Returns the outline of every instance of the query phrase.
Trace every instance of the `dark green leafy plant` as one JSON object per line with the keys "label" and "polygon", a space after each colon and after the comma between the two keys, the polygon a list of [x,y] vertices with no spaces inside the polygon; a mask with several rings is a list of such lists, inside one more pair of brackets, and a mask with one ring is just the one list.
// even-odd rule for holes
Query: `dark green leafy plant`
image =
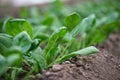
{"label": "dark green leafy plant", "polygon": [[[69,51],[67,48],[62,50],[63,47],[64,49],[64,45],[68,45],[70,42],[71,41],[66,42],[64,39],[66,35],[68,32],[66,27],[61,27],[61,28],[56,30],[53,34],[48,37],[47,44],[45,44],[41,45],[40,38],[42,37],[37,38],[32,36],[38,35],[36,34],[34,35],[32,28],[29,23],[25,20],[21,19],[8,19],[4,24],[3,29],[5,33],[1,33],[0,36],[0,43],[2,47],[0,47],[1,51],[2,51],[0,65],[1,63],[1,69],[0,73],[3,74],[9,69],[11,69],[14,67],[17,67],[15,68],[17,69],[13,69],[11,72],[11,79],[15,79],[17,71],[16,73],[16,71],[20,68],[17,68],[18,66],[21,66],[21,62],[26,65],[30,67],[28,68],[31,68],[31,71],[28,71],[28,72],[27,75],[33,73],[33,72],[37,72],[41,71],[50,67],[54,64],[57,63],[61,63],[66,60],[72,58],[73,56],[80,55],[87,55],[98,52],[98,51],[99,50],[94,47],[89,47],[84,49],[69,53]],[[79,18],[78,14],[76,13],[74,13],[78,18],[75,17],[75,20]],[[7,62],[8,64],[9,65],[4,65],[3,62]],[[21,70],[21,72],[27,72],[26,70]],[[77,21],[78,22],[74,24],[74,26],[79,22]],[[40,47],[45,46],[42,48]],[[66,51],[68,52],[63,52]],[[4,46],[6,47],[3,47]]]}
{"label": "dark green leafy plant", "polygon": [[[29,75],[35,73],[41,72],[43,70],[47,69],[53,65],[54,64],[62,63],[63,61],[68,60],[75,56],[80,55],[89,55],[98,52],[98,49],[90,45],[96,45],[102,43],[108,35],[118,29],[119,29],[120,24],[119,16],[120,10],[118,6],[117,0],[116,1],[112,0],[105,0],[105,2],[100,1],[92,3],[91,2],[86,4],[75,6],[67,10],[68,7],[64,7],[67,9],[64,9],[63,4],[58,0],[56,0],[50,8],[41,10],[42,13],[40,13],[38,8],[33,8],[29,11],[28,9],[22,8],[22,12],[21,16],[27,19],[28,20],[22,19],[7,19],[4,23],[0,22],[0,34],[0,75],[1,75],[8,78],[5,79],[10,79],[14,80],[17,79],[17,75],[20,74],[25,74],[24,78],[22,79],[26,80]],[[71,11],[73,12],[69,15],[68,15]],[[3,74],[8,73],[7,76]],[[25,70],[24,67],[28,67]],[[65,27],[60,27],[62,26],[67,26]]]}

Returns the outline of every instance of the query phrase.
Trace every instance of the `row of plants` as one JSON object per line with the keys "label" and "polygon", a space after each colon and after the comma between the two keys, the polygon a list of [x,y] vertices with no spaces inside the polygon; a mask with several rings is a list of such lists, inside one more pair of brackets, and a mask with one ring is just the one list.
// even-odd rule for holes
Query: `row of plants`
{"label": "row of plants", "polygon": [[[30,9],[31,12],[24,8],[21,9],[21,16],[27,19],[19,19],[9,18],[4,21],[0,22],[0,51],[0,75],[6,79],[7,80],[14,80],[18,78],[21,74],[24,74],[21,79],[26,80],[31,75],[36,73],[40,73],[44,70],[49,68],[54,64],[58,64],[70,59],[75,56],[80,55],[88,55],[93,54],[98,52],[100,51],[93,46],[96,45],[100,44],[106,39],[109,34],[120,28],[119,11],[115,6],[111,12],[111,7],[106,6],[107,9],[108,7],[108,12],[101,16],[102,12],[100,8],[102,7],[97,5],[96,4],[97,8],[95,11],[87,13],[85,9],[81,9],[80,11],[76,11],[76,10],[72,8],[72,10],[70,7],[70,11],[66,12],[63,12],[67,9],[63,9],[63,4],[58,0],[56,0],[56,1],[50,9],[48,7],[45,11],[39,11],[39,9],[35,8]],[[95,3],[89,3],[89,5],[95,5]],[[96,13],[96,10],[99,10],[100,14]],[[85,15],[81,14],[82,11]],[[67,14],[69,13],[67,12],[72,12],[72,13]],[[102,3],[99,4],[103,5]],[[83,5],[82,7],[79,8],[83,8]],[[94,9],[94,7],[91,8]]]}

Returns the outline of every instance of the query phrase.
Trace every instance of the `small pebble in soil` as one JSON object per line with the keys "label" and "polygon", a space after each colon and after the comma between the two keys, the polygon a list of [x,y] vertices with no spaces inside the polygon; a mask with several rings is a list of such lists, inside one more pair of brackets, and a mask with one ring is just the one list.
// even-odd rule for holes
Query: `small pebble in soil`
{"label": "small pebble in soil", "polygon": [[49,72],[46,72],[45,75],[48,76],[52,73]]}
{"label": "small pebble in soil", "polygon": [[52,71],[56,72],[62,70],[63,67],[61,65],[55,64],[54,66],[53,64]]}
{"label": "small pebble in soil", "polygon": [[76,62],[76,66],[79,67],[84,65],[85,63],[81,60],[80,60]]}
{"label": "small pebble in soil", "polygon": [[74,64],[70,64],[69,68],[70,67],[71,68],[77,66]]}
{"label": "small pebble in soil", "polygon": [[72,62],[68,61],[66,61],[62,64],[70,64]]}
{"label": "small pebble in soil", "polygon": [[90,70],[91,69],[91,65],[89,64],[87,64],[83,67],[87,70]]}

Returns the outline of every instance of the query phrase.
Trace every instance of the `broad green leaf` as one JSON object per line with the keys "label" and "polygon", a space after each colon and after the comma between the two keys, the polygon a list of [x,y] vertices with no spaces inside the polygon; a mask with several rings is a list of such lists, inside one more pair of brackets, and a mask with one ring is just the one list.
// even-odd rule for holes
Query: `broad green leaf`
{"label": "broad green leaf", "polygon": [[65,18],[64,22],[65,26],[66,26],[69,28],[67,29],[71,31],[75,26],[79,24],[81,19],[78,13],[75,12],[71,14]]}
{"label": "broad green leaf", "polygon": [[13,42],[13,46],[17,46],[21,47],[21,51],[24,53],[28,51],[30,49],[31,45],[32,41],[31,43],[31,38],[30,37],[26,31],[24,31],[20,33],[14,37]]}
{"label": "broad green leaf", "polygon": [[49,16],[50,17],[46,17],[42,22],[42,25],[45,25],[49,27],[53,24],[54,20],[54,18]]}
{"label": "broad green leaf", "polygon": [[10,35],[6,34],[0,33],[0,50],[2,54],[6,54],[5,53],[12,45],[12,37]]}
{"label": "broad green leaf", "polygon": [[78,35],[79,32],[81,35],[85,33],[87,33],[85,32],[91,29],[91,26],[92,28],[95,23],[95,15],[91,14],[93,15],[88,16],[88,17],[83,19],[80,24],[75,27],[71,32],[70,34],[74,37],[77,35]]}
{"label": "broad green leaf", "polygon": [[[47,45],[44,50],[44,52],[43,52],[47,61],[47,64],[51,63],[51,59],[55,56],[52,55],[56,53],[51,53],[54,52],[54,50],[57,46],[58,48],[58,46],[63,39],[67,31],[66,32],[66,27],[61,27],[61,28],[53,33],[50,37]],[[55,51],[55,52],[56,52],[57,51]],[[50,58],[50,59],[49,60],[49,58]]]}
{"label": "broad green leaf", "polygon": [[99,50],[92,46],[85,48],[71,53],[69,54],[67,54],[57,60],[57,61],[61,63],[62,62],[68,59],[78,55],[88,55],[93,54],[99,52]]}
{"label": "broad green leaf", "polygon": [[15,36],[21,32],[24,31],[26,31],[30,36],[32,39],[33,35],[32,28],[29,22],[24,19],[7,19],[4,23],[3,28],[5,32],[13,36]]}
{"label": "broad green leaf", "polygon": [[8,62],[10,66],[20,66],[22,62],[22,57],[20,53],[13,53],[7,57]]}
{"label": "broad green leaf", "polygon": [[[7,57],[3,57],[5,56],[0,55],[0,75],[1,75],[7,71],[9,66],[14,66],[12,65],[17,66],[19,65],[17,64],[21,64],[18,62],[22,62],[21,58],[22,57],[18,54],[13,54]],[[19,61],[20,59],[21,61]]]}
{"label": "broad green leaf", "polygon": [[4,56],[0,55],[0,75],[1,75],[7,71],[9,65],[7,60]]}
{"label": "broad green leaf", "polygon": [[11,46],[13,47],[9,47],[11,48],[7,51],[5,56],[7,57],[9,64],[9,65],[14,66],[20,66],[22,62],[22,52],[20,47],[16,46]]}
{"label": "broad green leaf", "polygon": [[31,50],[31,55],[35,61],[39,64],[39,66],[43,71],[46,67],[46,61],[41,49],[40,48],[39,46],[38,48],[32,51]]}
{"label": "broad green leaf", "polygon": [[35,39],[33,40],[32,41],[31,46],[29,50],[29,51],[35,49],[39,46],[40,42],[40,39]]}

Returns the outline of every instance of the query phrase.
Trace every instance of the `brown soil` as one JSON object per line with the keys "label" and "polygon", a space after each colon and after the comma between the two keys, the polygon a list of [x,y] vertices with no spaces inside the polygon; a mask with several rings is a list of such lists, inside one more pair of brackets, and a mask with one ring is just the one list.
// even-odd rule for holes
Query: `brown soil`
{"label": "brown soil", "polygon": [[[52,67],[52,68],[48,70],[43,72],[44,79],[47,80],[120,80],[120,32],[117,32],[109,36],[107,40],[100,46],[99,45],[100,52],[97,54],[92,55],[88,56],[78,56],[74,58],[70,61],[67,61],[63,63],[60,65],[57,64]],[[36,79],[39,80],[41,79]]]}

